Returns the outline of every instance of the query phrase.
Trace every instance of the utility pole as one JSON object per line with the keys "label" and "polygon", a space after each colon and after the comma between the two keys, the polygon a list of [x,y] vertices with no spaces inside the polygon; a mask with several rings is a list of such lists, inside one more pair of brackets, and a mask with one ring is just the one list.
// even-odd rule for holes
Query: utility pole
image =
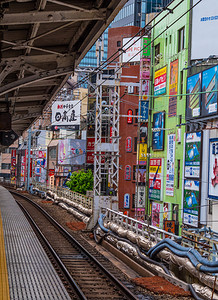
{"label": "utility pole", "polygon": [[30,169],[31,153],[31,128],[29,128],[28,131],[28,161],[27,176],[27,191],[31,190],[30,189]]}
{"label": "utility pole", "polygon": [[[88,229],[93,228],[97,222],[100,212],[106,208],[110,208],[116,210],[118,209],[118,193],[119,171],[119,130],[120,94],[120,72],[116,73],[116,69],[112,77],[106,69],[106,74],[103,74],[103,69],[96,74],[96,108],[95,131],[94,165],[94,195],[93,214]],[[98,45],[97,54],[98,62],[98,66],[100,66],[103,53],[102,49],[103,45],[103,41],[101,40]],[[102,101],[102,92],[103,86],[107,88],[109,96],[106,101]],[[111,191],[112,195],[110,194],[106,195],[105,191],[102,191],[102,187],[103,179],[107,179],[107,191]],[[110,132],[110,137],[106,136],[103,143],[103,123],[107,128],[106,133]],[[103,154],[105,157],[105,162],[103,162]],[[108,169],[105,167],[108,166]]]}

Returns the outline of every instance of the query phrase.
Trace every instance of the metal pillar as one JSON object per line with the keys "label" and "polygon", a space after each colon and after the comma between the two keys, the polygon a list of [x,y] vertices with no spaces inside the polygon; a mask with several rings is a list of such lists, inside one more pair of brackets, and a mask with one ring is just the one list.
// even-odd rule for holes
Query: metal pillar
{"label": "metal pillar", "polygon": [[[107,74],[105,75],[103,71],[97,73],[96,92],[96,108],[95,131],[95,141],[94,174],[94,201],[92,218],[88,226],[88,229],[93,228],[97,222],[100,212],[103,212],[105,208],[110,208],[114,210],[118,210],[118,193],[119,171],[119,129],[120,107],[120,72],[116,73],[112,76]],[[108,101],[102,101],[102,90],[104,85],[109,91],[109,97]],[[102,189],[102,179],[108,178],[107,179],[108,186],[106,195]],[[102,131],[103,125],[107,127],[108,136],[103,136]],[[104,163],[102,157],[104,155],[105,161]],[[98,54],[100,54],[100,48]],[[102,138],[105,138],[104,142]]]}

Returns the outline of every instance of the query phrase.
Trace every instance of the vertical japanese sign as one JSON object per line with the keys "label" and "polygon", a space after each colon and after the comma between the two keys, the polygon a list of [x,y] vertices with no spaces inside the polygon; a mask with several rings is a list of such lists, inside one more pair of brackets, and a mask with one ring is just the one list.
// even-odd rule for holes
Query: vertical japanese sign
{"label": "vertical japanese sign", "polygon": [[143,37],[142,40],[142,56],[145,57],[150,57],[151,51],[151,38],[147,37]]}
{"label": "vertical japanese sign", "polygon": [[137,194],[138,196],[137,201],[138,199],[137,203],[138,202],[137,204],[137,208],[145,208],[145,186],[138,186],[137,189]]}
{"label": "vertical japanese sign", "polygon": [[209,197],[214,199],[218,199],[218,138],[214,139],[210,139],[209,144],[210,149],[209,150],[209,164],[208,185],[208,195]]}
{"label": "vertical japanese sign", "polygon": [[145,143],[141,143],[136,146],[138,146],[137,148],[138,152],[137,156],[138,158],[138,162],[136,162],[140,165],[146,165],[147,163],[147,144]]}
{"label": "vertical japanese sign", "polygon": [[11,152],[11,182],[12,184],[16,184],[16,151],[14,148]]}
{"label": "vertical japanese sign", "polygon": [[195,132],[191,133],[186,133],[185,155],[185,177],[190,178],[199,178],[200,176],[200,170],[201,150],[201,132]]}
{"label": "vertical japanese sign", "polygon": [[166,195],[169,196],[174,196],[174,177],[175,159],[175,143],[176,135],[174,134],[170,134],[168,135],[167,148],[167,165],[166,184]]}
{"label": "vertical japanese sign", "polygon": [[160,69],[156,71],[155,70],[154,83],[154,96],[159,96],[157,95],[165,94],[166,92],[166,87],[167,71],[167,67],[165,67]]}
{"label": "vertical japanese sign", "polygon": [[170,63],[170,74],[169,91],[169,96],[170,94],[169,101],[169,113],[168,117],[171,117],[176,116],[177,106],[177,96],[174,95],[177,95],[178,85],[178,59]]}
{"label": "vertical japanese sign", "polygon": [[149,174],[149,199],[153,200],[157,200],[161,201],[162,199],[162,192],[163,182],[162,184],[163,176],[163,159],[161,158],[157,158],[153,159],[150,159]]}
{"label": "vertical japanese sign", "polygon": [[184,221],[183,219],[184,224],[190,225],[196,227],[198,227],[199,212],[199,181],[191,180],[185,180],[184,185]]}
{"label": "vertical japanese sign", "polygon": [[130,207],[130,194],[126,193],[124,196],[124,208],[125,208],[129,209]]}
{"label": "vertical japanese sign", "polygon": [[164,150],[164,130],[160,130],[163,129],[164,129],[165,123],[165,113],[163,112],[153,113],[153,129],[154,129],[152,133],[152,149],[155,151],[159,151]]}
{"label": "vertical japanese sign", "polygon": [[160,227],[160,209],[161,205],[158,203],[152,202],[152,226],[159,227]]}

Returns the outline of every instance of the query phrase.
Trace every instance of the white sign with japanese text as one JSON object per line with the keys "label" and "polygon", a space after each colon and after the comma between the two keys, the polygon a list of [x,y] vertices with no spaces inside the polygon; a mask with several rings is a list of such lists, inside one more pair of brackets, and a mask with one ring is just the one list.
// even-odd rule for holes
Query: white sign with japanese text
{"label": "white sign with japanese text", "polygon": [[72,100],[74,101],[55,101],[52,105],[52,125],[55,126],[75,126],[75,125],[79,126],[80,124],[80,117],[81,101],[77,100]]}
{"label": "white sign with japanese text", "polygon": [[166,184],[166,195],[170,196],[174,196],[174,178],[175,160],[175,145],[176,135],[174,134],[170,134],[168,135],[167,152],[167,165]]}

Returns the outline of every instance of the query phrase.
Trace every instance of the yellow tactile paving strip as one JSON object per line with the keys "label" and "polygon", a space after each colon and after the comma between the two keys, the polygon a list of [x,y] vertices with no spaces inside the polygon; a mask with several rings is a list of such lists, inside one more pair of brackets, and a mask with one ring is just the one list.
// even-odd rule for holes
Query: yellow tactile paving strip
{"label": "yellow tactile paving strip", "polygon": [[8,276],[6,258],[5,251],[4,238],[3,227],[2,223],[1,210],[0,212],[0,300],[6,300],[10,299],[9,289]]}

